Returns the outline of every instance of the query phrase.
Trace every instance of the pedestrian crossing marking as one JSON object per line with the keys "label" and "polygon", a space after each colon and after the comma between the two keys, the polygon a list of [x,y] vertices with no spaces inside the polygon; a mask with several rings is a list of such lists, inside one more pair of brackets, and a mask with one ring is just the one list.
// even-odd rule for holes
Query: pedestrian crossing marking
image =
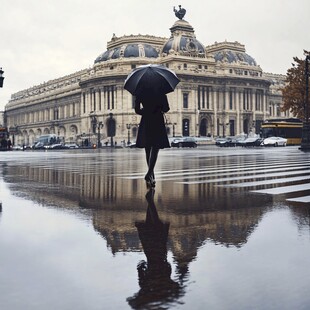
{"label": "pedestrian crossing marking", "polygon": [[310,196],[306,196],[302,197],[299,197],[286,199],[287,201],[296,202],[306,203],[310,203]]}
{"label": "pedestrian crossing marking", "polygon": [[265,180],[261,181],[249,182],[239,183],[223,185],[219,185],[219,186],[226,187],[254,187],[258,186],[274,184],[281,183],[286,183],[299,181],[308,180],[310,179],[310,175],[305,175],[307,176],[301,176],[288,178],[284,178]]}
{"label": "pedestrian crossing marking", "polygon": [[[286,168],[286,171],[277,173],[271,173],[267,174],[263,171],[259,171],[259,173],[245,176],[231,177],[203,180],[193,181],[189,181],[177,182],[175,183],[186,184],[194,184],[213,183],[218,183],[232,181],[236,181],[241,180],[239,179],[246,180],[264,178],[265,178],[294,175],[299,174],[303,174],[310,173],[310,169],[306,170],[298,170],[297,172],[295,167],[290,167]],[[295,171],[290,171],[290,170],[294,170]]]}
{"label": "pedestrian crossing marking", "polygon": [[[287,167],[287,164],[283,164],[276,168],[274,168],[274,165],[267,165],[262,167],[267,169],[259,169],[255,166],[251,167],[242,167],[221,169],[216,170],[207,168],[208,169],[191,169],[171,171],[156,171],[156,179],[164,181],[171,181],[181,179],[198,179],[225,176],[240,174],[245,173],[254,173],[255,176],[261,174],[265,174],[266,172],[279,171],[286,171],[302,169],[309,169],[308,171],[310,174],[310,165],[300,164],[300,163],[293,166]],[[136,173],[128,175],[129,174],[118,175],[125,179],[139,179],[144,176],[144,173]],[[177,183],[188,184],[203,183],[203,181],[188,181],[184,182],[179,182]],[[218,182],[223,181],[230,181],[229,177],[222,180],[218,180]],[[294,174],[301,174],[304,172],[299,172]],[[242,178],[241,175],[238,179]]]}
{"label": "pedestrian crossing marking", "polygon": [[256,190],[251,191],[251,192],[258,193],[269,194],[274,195],[279,194],[283,194],[300,191],[310,190],[310,184],[303,184],[299,185],[296,185],[279,187],[271,188],[270,189]]}
{"label": "pedestrian crossing marking", "polygon": [[[209,191],[213,187],[218,187],[247,192],[254,194],[275,195],[288,194],[287,201],[296,202],[309,203],[310,179],[310,158],[307,156],[302,156],[294,150],[290,153],[284,153],[274,152],[263,149],[269,154],[261,153],[246,155],[233,152],[226,152],[224,156],[218,155],[218,152],[198,153],[188,153],[186,159],[179,162],[179,157],[185,154],[171,153],[162,162],[155,172],[156,180],[164,186],[164,182],[169,182],[181,186],[188,186],[203,185],[205,189]],[[112,174],[116,177],[124,179],[133,180],[143,179],[145,174],[145,167],[141,167],[134,173],[128,170],[117,174]],[[179,169],[173,169],[174,166],[179,168]],[[301,191],[305,192],[300,195]]]}

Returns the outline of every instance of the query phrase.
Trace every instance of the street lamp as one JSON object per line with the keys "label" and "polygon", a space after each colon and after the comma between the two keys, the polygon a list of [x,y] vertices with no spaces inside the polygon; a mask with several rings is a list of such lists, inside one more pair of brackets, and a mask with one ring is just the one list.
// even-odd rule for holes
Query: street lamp
{"label": "street lamp", "polygon": [[178,124],[176,123],[171,124],[173,125],[173,137],[175,137],[175,126]]}
{"label": "street lamp", "polygon": [[98,124],[98,140],[97,138],[98,142],[97,143],[99,149],[101,146],[100,131],[100,129],[102,129],[104,125],[102,121],[101,120]]}
{"label": "street lamp", "polygon": [[305,88],[306,94],[305,92],[304,112],[304,116],[305,114],[304,121],[302,131],[302,138],[300,150],[310,151],[310,133],[309,112],[309,67],[310,55],[307,55],[305,61]]}
{"label": "street lamp", "polygon": [[200,117],[199,119],[200,114],[200,110],[198,107],[197,112],[197,136],[200,137]]}
{"label": "street lamp", "polygon": [[0,85],[1,89],[3,87],[3,83],[4,77],[3,76],[4,70],[3,72],[2,68],[0,68]]}
{"label": "street lamp", "polygon": [[126,125],[128,132],[128,138],[127,145],[130,145],[130,134],[131,124],[126,124]]}
{"label": "street lamp", "polygon": [[310,55],[308,55],[306,56],[305,65],[305,71],[306,85],[306,89],[305,106],[305,119],[306,123],[309,123],[309,67]]}
{"label": "street lamp", "polygon": [[109,138],[110,136],[111,146],[112,148],[114,145],[113,137],[115,136],[116,132],[116,124],[114,119],[113,118],[113,113],[109,113],[109,118],[107,120],[107,134]]}

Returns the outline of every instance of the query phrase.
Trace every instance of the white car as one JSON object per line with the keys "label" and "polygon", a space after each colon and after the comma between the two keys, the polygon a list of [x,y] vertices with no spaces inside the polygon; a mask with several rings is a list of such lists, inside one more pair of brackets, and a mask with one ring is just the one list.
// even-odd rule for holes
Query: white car
{"label": "white car", "polygon": [[63,146],[65,146],[65,148],[73,149],[77,149],[80,147],[75,143],[67,143]]}
{"label": "white car", "polygon": [[267,137],[269,138],[265,138],[262,143],[263,146],[286,146],[287,142],[287,140],[286,138],[278,137]]}

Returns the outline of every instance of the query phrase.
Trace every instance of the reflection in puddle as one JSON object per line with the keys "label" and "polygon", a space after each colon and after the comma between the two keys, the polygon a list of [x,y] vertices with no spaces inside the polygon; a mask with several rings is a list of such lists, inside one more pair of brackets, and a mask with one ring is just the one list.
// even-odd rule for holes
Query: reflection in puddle
{"label": "reflection in puddle", "polygon": [[[156,187],[156,196],[152,190],[146,194],[143,178],[145,168],[141,166],[139,152],[122,150],[123,154],[116,151],[111,157],[108,153],[89,154],[69,153],[45,154],[41,158],[35,157],[6,163],[1,166],[0,176],[13,197],[4,204],[0,226],[5,233],[9,204],[29,199],[29,204],[37,205],[36,212],[42,207],[51,206],[62,214],[64,209],[70,209],[75,217],[81,213],[87,215],[87,227],[82,224],[84,230],[75,240],[75,232],[71,241],[64,245],[62,231],[53,230],[56,249],[66,250],[69,264],[64,269],[73,279],[77,275],[79,284],[86,283],[84,290],[94,283],[95,274],[100,273],[99,281],[94,284],[98,292],[81,298],[98,300],[102,298],[102,292],[110,296],[109,309],[114,300],[122,301],[124,307],[154,309],[167,308],[171,305],[190,305],[192,309],[206,308],[213,309],[212,305],[225,304],[238,309],[246,309],[256,301],[262,307],[284,299],[291,305],[297,305],[297,299],[306,304],[308,295],[302,293],[308,282],[307,264],[304,260],[305,253],[310,253],[308,238],[310,230],[309,208],[301,208],[270,195],[255,194],[245,187],[232,186],[220,182],[216,176],[206,175],[204,183],[184,184],[190,179],[186,173],[191,169],[199,170],[202,165],[208,165],[204,168],[217,174],[222,169],[233,178],[242,173],[239,168],[260,165],[265,159],[259,160],[259,156],[222,156],[189,160],[188,155],[197,153],[186,152],[187,157],[177,156],[177,152],[170,151],[162,154],[175,154],[158,165],[163,173],[165,167],[171,171],[185,171],[182,183],[164,178],[158,180]],[[70,265],[80,256],[72,254],[72,244],[81,245],[82,237],[91,232],[95,234],[96,246],[86,253],[84,243],[81,251],[85,266],[95,270],[91,277],[77,268],[71,272]],[[283,273],[284,268],[289,275],[290,282],[295,284],[302,277],[293,294],[287,294]],[[32,227],[25,233],[21,225],[14,225],[31,244]],[[55,263],[47,267],[60,269],[61,261],[56,250],[53,256]],[[29,213],[25,226],[36,218],[34,214]],[[124,281],[121,294],[115,280]],[[129,175],[133,170],[137,174],[132,178],[123,177],[125,173]],[[264,297],[257,297],[257,282]],[[238,307],[241,301],[240,295],[243,291],[244,307]],[[260,183],[247,183],[260,189]],[[31,252],[30,267],[37,268],[33,262]],[[272,288],[278,287],[270,293],[265,282]],[[99,309],[94,301],[90,309]],[[45,238],[39,227],[36,233]],[[263,182],[265,174],[260,181],[253,178],[252,182]],[[76,302],[80,303],[79,294],[75,294]],[[18,246],[12,245],[13,256]],[[42,223],[48,223],[48,218],[43,218]],[[14,210],[12,207],[11,214],[15,221]],[[48,233],[47,224],[42,231]],[[241,279],[236,287],[235,279]],[[280,261],[284,265],[277,269]],[[299,242],[305,236],[304,243]],[[47,242],[46,249],[51,247]]]}
{"label": "reflection in puddle", "polygon": [[151,189],[146,193],[147,206],[146,219],[143,221],[137,221],[135,225],[138,231],[139,236],[147,261],[140,261],[137,268],[140,290],[133,297],[129,297],[127,300],[130,306],[135,309],[143,308],[152,309],[160,309],[163,304],[166,308],[171,303],[175,303],[178,299],[184,295],[184,286],[178,282],[171,279],[171,274],[172,272],[171,265],[167,260],[167,243],[170,223],[160,220],[154,201],[155,189]]}

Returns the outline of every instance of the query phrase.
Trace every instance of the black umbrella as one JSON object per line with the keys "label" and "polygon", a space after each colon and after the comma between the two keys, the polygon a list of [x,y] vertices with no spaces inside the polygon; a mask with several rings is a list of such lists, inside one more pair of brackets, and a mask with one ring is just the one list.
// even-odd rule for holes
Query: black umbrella
{"label": "black umbrella", "polygon": [[170,92],[174,91],[176,86],[180,81],[174,72],[166,67],[162,65],[149,64],[135,68],[127,77],[125,81],[124,88],[129,91],[132,95],[136,95],[144,91],[152,91],[155,93],[159,93],[166,94]]}

